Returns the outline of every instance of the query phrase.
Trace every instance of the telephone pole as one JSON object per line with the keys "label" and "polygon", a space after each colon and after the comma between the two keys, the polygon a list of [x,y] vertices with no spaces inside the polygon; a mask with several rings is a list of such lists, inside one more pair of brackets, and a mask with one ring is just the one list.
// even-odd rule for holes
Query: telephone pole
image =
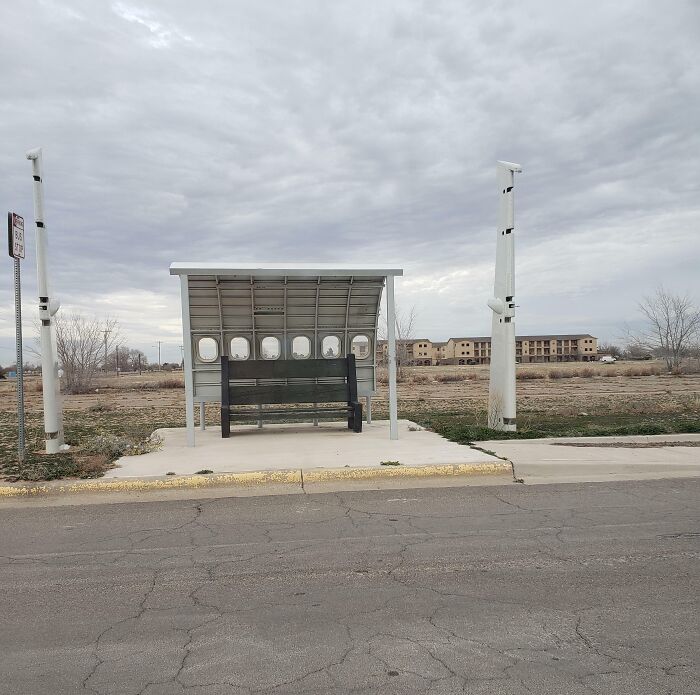
{"label": "telephone pole", "polygon": [[158,371],[160,371],[162,366],[161,359],[161,345],[163,341],[159,340],[157,342],[157,346],[154,345],[153,347],[157,347],[158,349]]}
{"label": "telephone pole", "polygon": [[104,361],[103,370],[106,375],[107,370],[108,350],[108,336],[111,331],[109,329],[103,331],[104,337]]}

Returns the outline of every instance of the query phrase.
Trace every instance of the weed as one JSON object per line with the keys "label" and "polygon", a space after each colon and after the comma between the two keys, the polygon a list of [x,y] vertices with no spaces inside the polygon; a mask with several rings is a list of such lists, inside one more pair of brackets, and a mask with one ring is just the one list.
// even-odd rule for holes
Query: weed
{"label": "weed", "polygon": [[88,412],[93,413],[99,413],[111,411],[113,407],[103,402],[99,402],[92,405],[88,408]]}
{"label": "weed", "polygon": [[388,460],[386,461],[382,461],[381,460],[380,465],[385,466],[397,466],[401,465],[399,461],[398,460],[394,461]]}
{"label": "weed", "polygon": [[195,473],[198,475],[212,474],[214,471],[210,469],[203,469],[198,471]]}

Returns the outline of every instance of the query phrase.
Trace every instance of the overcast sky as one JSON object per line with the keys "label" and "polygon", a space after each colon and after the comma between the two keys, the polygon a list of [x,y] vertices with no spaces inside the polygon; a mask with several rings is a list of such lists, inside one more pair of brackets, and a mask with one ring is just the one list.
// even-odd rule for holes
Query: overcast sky
{"label": "overcast sky", "polygon": [[[98,0],[3,2],[0,11],[0,162],[2,206],[27,218],[28,254],[23,263],[27,343],[37,314],[31,168],[24,151],[42,145],[53,287],[66,309],[118,318],[125,341],[156,359],[155,341],[164,340],[163,359],[180,359],[179,282],[167,274],[171,261],[357,262],[405,268],[397,287],[401,306],[416,306],[418,334],[434,339],[489,332],[496,234],[495,160],[518,161],[525,171],[516,178],[517,332],[590,332],[604,339],[617,337],[624,322],[636,320],[636,302],[659,283],[700,298],[700,3],[695,1],[479,2],[352,0],[102,2]],[[15,360],[11,260],[6,256],[0,276],[0,365]]]}

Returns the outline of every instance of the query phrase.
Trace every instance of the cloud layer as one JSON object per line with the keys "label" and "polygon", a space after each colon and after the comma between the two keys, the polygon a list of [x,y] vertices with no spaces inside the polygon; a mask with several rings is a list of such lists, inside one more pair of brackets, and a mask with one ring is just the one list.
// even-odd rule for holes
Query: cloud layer
{"label": "cloud layer", "polygon": [[[166,270],[173,260],[279,261],[309,260],[403,265],[407,274],[398,289],[402,305],[417,305],[418,331],[435,339],[487,332],[495,246],[495,160],[507,159],[524,165],[516,183],[518,330],[523,333],[589,331],[603,338],[615,338],[623,323],[634,320],[636,301],[658,283],[700,296],[700,203],[698,198],[700,14],[697,3],[680,1],[663,8],[654,1],[562,3],[392,2],[112,2],[29,0],[0,8],[1,164],[4,206],[32,219],[31,176],[24,150],[43,145],[53,284],[65,307],[119,317],[127,340],[155,357],[154,341],[165,340],[164,360],[179,358],[178,285]],[[7,258],[0,295],[0,364],[13,360],[11,265]],[[28,254],[24,264],[26,332],[36,312],[31,223]]]}

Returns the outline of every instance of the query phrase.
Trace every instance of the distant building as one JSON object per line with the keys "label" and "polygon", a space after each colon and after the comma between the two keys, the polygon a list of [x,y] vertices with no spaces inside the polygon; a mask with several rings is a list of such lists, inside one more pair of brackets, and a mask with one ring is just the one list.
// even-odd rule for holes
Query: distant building
{"label": "distant building", "polygon": [[[442,364],[471,365],[490,363],[491,347],[491,338],[487,336],[449,338],[446,342],[433,342],[425,338],[397,341],[397,351],[403,364],[418,366],[429,366]],[[516,361],[520,363],[594,361],[598,359],[597,338],[589,334],[566,334],[558,335],[516,336]],[[377,344],[377,363],[387,363],[387,342],[379,340]]]}

